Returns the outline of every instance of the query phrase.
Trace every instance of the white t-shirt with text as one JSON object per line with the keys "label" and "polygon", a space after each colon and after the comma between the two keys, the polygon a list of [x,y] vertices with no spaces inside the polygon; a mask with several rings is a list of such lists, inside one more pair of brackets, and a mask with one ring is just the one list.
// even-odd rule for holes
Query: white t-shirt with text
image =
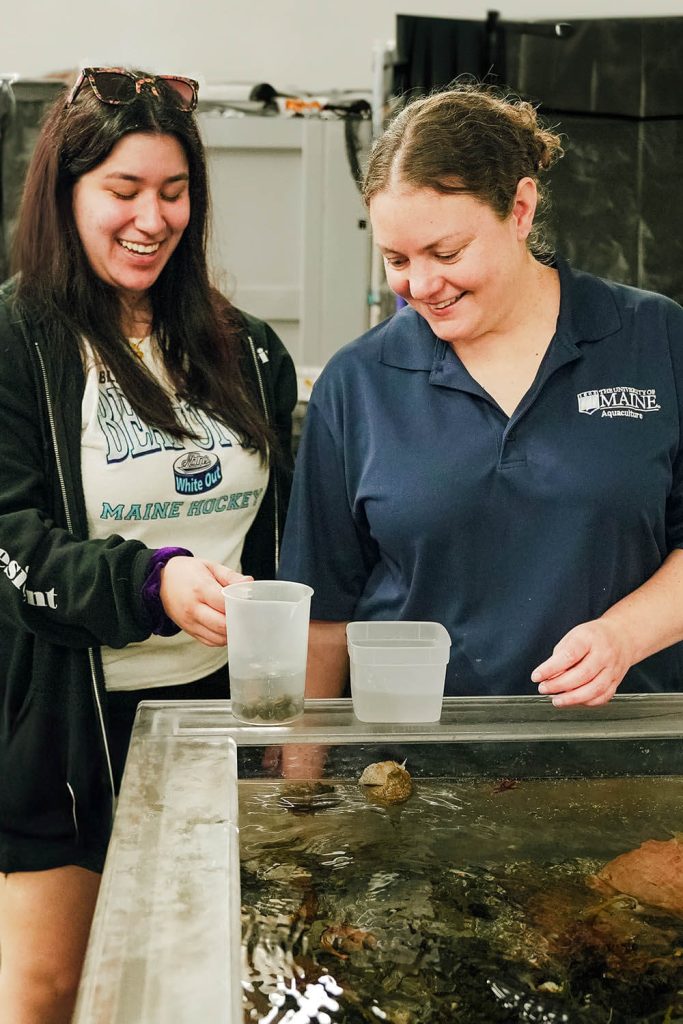
{"label": "white t-shirt with text", "polygon": [[[86,359],[86,382],[82,408],[81,466],[90,538],[104,538],[114,534],[139,540],[151,548],[181,546],[197,555],[239,570],[244,539],[259,509],[268,481],[268,471],[257,454],[243,447],[235,433],[203,412],[174,397],[173,404],[180,421],[186,423],[195,437],[179,439],[149,427],[134,413],[110,371],[97,363],[91,348]],[[185,683],[204,677],[227,663],[227,648],[209,648],[182,631],[174,637],[152,637],[119,650],[102,647],[106,687],[110,690],[128,690]],[[134,345],[149,368],[170,392],[161,359],[156,354],[150,337]]]}

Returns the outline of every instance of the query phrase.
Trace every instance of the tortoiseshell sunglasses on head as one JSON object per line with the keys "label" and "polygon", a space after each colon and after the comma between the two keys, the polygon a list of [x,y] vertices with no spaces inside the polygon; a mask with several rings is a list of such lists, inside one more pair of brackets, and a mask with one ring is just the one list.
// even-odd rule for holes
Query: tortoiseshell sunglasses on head
{"label": "tortoiseshell sunglasses on head", "polygon": [[162,82],[174,91],[181,109],[190,112],[196,108],[198,96],[198,82],[186,77],[170,75],[138,75],[128,70],[119,68],[83,68],[65,102],[65,108],[72,104],[86,81],[89,83],[97,99],[104,103],[115,105],[132,103],[142,91],[143,87],[147,87],[157,99],[163,99],[156,86]]}

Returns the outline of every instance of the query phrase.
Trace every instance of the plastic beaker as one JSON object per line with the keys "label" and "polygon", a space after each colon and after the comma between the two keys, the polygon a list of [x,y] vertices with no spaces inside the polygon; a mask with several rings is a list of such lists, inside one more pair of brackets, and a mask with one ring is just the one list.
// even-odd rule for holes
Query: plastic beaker
{"label": "plastic beaker", "polygon": [[231,703],[233,716],[246,723],[278,725],[292,721],[303,713],[311,597],[314,591],[307,585],[288,581],[258,580],[235,584],[223,588],[226,612]]}

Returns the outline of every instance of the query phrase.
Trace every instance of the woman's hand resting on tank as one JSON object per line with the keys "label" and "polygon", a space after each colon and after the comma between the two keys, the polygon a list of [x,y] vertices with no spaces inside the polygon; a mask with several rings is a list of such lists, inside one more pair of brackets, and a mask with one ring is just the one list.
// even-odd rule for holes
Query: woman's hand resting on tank
{"label": "woman's hand resting on tank", "polygon": [[222,588],[227,585],[253,580],[252,576],[245,576],[220,564],[202,558],[179,556],[170,559],[161,571],[160,597],[166,614],[185,632],[208,646],[225,646],[227,641],[224,602]]}
{"label": "woman's hand resting on tank", "polygon": [[614,695],[624,676],[633,663],[628,640],[623,631],[604,618],[578,624],[564,636],[555,647],[552,656],[532,671],[531,680],[539,685],[539,694],[551,696],[553,704],[558,707],[578,705],[596,706],[607,703]]}

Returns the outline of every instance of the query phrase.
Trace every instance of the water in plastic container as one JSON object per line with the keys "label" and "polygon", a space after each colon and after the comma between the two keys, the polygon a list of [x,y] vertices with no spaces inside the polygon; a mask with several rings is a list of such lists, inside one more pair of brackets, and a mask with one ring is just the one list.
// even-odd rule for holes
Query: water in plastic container
{"label": "water in plastic container", "polygon": [[235,717],[249,724],[278,725],[291,721],[303,713],[308,634],[312,588],[296,582],[275,580],[259,580],[230,585],[224,588],[232,712]]}
{"label": "water in plastic container", "polygon": [[450,650],[450,636],[441,623],[402,621],[350,622],[346,629],[350,663],[351,690],[354,713],[359,720],[367,722],[431,722],[440,719],[445,682],[445,676]]}
{"label": "water in plastic container", "polygon": [[304,710],[304,697],[305,671],[293,672],[272,670],[244,677],[230,676],[231,707],[233,715],[246,723],[257,724],[284,724],[298,718]]}

